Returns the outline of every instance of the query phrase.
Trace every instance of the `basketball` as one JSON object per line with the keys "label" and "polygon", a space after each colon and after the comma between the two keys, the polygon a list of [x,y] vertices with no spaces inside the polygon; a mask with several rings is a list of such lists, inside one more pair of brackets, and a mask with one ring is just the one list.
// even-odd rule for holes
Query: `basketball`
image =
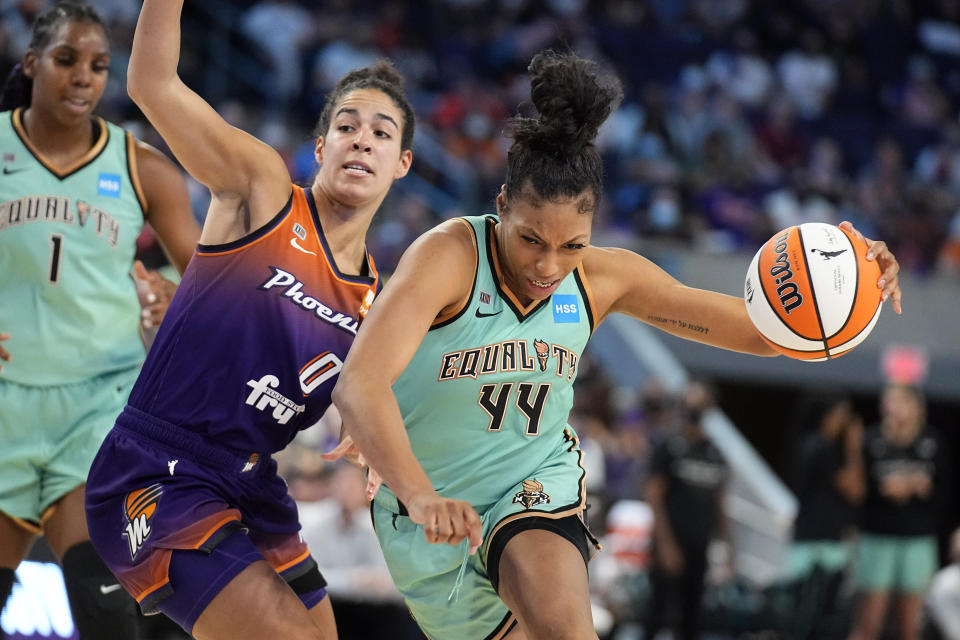
{"label": "basketball", "polygon": [[868,247],[863,240],[839,227],[823,223],[805,223],[787,228],[777,233],[757,251],[746,274],[744,296],[749,316],[763,338],[777,351],[792,358],[807,361],[821,361],[837,357],[850,351],[867,337],[875,325],[880,313],[882,290],[876,285],[882,273],[875,260],[866,260]]}

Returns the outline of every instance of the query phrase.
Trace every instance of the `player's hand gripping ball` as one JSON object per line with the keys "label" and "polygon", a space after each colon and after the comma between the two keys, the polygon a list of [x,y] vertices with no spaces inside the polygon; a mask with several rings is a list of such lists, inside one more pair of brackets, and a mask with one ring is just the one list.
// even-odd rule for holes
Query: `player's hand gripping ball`
{"label": "player's hand gripping ball", "polygon": [[808,361],[821,361],[840,356],[861,343],[873,329],[880,314],[882,292],[877,285],[881,272],[876,260],[866,260],[868,246],[858,235],[826,223],[805,223],[787,228],[777,233],[758,250],[746,274],[744,295],[749,316],[763,338],[777,351],[792,358]]}

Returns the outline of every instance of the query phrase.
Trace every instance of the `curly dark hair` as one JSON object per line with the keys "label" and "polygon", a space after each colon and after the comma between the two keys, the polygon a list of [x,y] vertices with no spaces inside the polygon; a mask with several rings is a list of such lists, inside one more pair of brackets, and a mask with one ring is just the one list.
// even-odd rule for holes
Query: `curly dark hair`
{"label": "curly dark hair", "polygon": [[380,59],[372,65],[351,71],[344,76],[327,96],[315,130],[315,137],[325,136],[329,128],[334,106],[350,92],[361,89],[376,89],[386,94],[403,113],[403,119],[401,137],[401,150],[411,149],[414,134],[415,118],[413,110],[404,92],[403,79],[393,64],[388,59]]}
{"label": "curly dark hair", "polygon": [[[508,153],[506,191],[508,200],[522,195],[529,198],[551,200],[577,196],[589,188],[594,196],[589,211],[595,210],[600,200],[603,176],[602,160],[593,143],[599,128],[619,103],[623,95],[620,81],[614,76],[601,72],[595,63],[572,54],[546,51],[535,55],[528,68],[531,75],[531,101],[538,114],[534,117],[515,116],[510,122],[510,135],[514,141]],[[529,183],[533,191],[524,191]]]}

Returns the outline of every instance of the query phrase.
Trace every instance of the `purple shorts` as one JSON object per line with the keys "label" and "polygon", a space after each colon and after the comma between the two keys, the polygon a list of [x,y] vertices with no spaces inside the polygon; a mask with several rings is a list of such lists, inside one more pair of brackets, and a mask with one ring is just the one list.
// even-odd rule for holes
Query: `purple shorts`
{"label": "purple shorts", "polygon": [[297,509],[282,478],[276,474],[276,463],[268,454],[234,451],[207,443],[199,436],[127,406],[93,461],[86,488],[87,521],[92,543],[126,590],[138,601],[145,614],[162,611],[189,632],[207,605],[235,576],[252,563],[265,558],[297,592],[309,610],[325,596],[324,582],[305,543],[300,539]]}

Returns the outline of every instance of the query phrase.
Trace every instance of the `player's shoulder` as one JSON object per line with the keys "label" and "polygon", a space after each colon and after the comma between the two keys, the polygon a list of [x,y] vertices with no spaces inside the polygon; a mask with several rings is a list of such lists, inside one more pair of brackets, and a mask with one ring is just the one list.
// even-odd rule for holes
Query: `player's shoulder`
{"label": "player's shoulder", "polygon": [[138,165],[159,166],[167,166],[171,168],[175,168],[173,161],[164,153],[152,145],[135,137],[130,131],[124,131],[130,138]]}
{"label": "player's shoulder", "polygon": [[640,255],[627,249],[616,247],[600,247],[589,244],[584,250],[582,263],[588,274],[602,274],[623,269],[624,261],[645,261]]}
{"label": "player's shoulder", "polygon": [[439,224],[421,235],[415,243],[422,250],[428,250],[432,252],[438,252],[448,255],[457,255],[465,252],[469,255],[476,253],[476,244],[475,233],[469,221],[463,218],[453,218]]}
{"label": "player's shoulder", "polygon": [[597,310],[600,317],[604,317],[611,304],[622,296],[630,286],[642,281],[648,275],[651,264],[647,259],[630,250],[616,247],[598,247],[591,245],[585,248],[581,264],[582,271],[590,285],[598,304]]}

